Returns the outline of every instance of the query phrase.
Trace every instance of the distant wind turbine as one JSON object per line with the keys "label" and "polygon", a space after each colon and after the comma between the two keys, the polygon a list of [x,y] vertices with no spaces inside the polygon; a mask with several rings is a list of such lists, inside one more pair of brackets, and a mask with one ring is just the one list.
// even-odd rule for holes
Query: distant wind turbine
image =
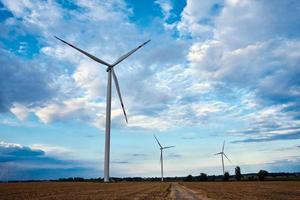
{"label": "distant wind turbine", "polygon": [[149,40],[147,41],[142,44],[134,49],[123,55],[119,58],[112,64],[110,64],[84,51],[65,41],[55,36],[53,36],[57,39],[75,49],[95,61],[99,63],[107,66],[106,72],[107,70],[108,74],[107,89],[106,108],[106,118],[105,139],[105,148],[104,175],[104,182],[109,182],[109,171],[110,149],[110,139],[111,117],[111,90],[112,80],[111,82],[112,77],[113,77],[117,92],[120,101],[124,116],[125,116],[126,123],[128,123],[127,115],[126,114],[122,99],[119,85],[117,77],[114,71],[114,66],[115,66],[124,60],[136,51],[151,41]]}
{"label": "distant wind turbine", "polygon": [[154,136],[160,148],[161,153],[160,156],[161,170],[161,181],[163,181],[163,150],[169,148],[176,147],[174,146],[169,146],[163,147],[160,143],[158,139],[157,139],[155,135]]}
{"label": "distant wind turbine", "polygon": [[221,152],[214,154],[215,155],[221,155],[222,162],[223,176],[225,173],[224,164],[224,160],[223,156],[225,156],[228,161],[231,162],[227,156],[226,155],[224,151],[225,144],[225,140],[224,139],[222,150]]}

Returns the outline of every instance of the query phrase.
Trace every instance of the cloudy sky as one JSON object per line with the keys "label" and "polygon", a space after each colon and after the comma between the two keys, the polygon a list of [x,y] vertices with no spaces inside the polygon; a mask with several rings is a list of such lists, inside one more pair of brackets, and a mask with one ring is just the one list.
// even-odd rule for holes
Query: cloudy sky
{"label": "cloudy sky", "polygon": [[165,175],[170,176],[196,175],[202,172],[213,174],[222,174],[220,157],[212,155],[221,150],[222,144],[226,139],[225,150],[232,163],[226,162],[226,168],[232,175],[235,166],[240,165],[243,172],[257,172],[260,168],[272,171],[300,172],[300,1],[290,0],[230,0],[150,0],[140,1],[128,0],[92,1],[80,0],[45,0],[41,1],[27,0],[0,0],[0,180],[19,179],[43,179],[75,176],[90,177],[103,177],[105,105],[107,73],[105,68],[55,39],[54,34],[68,41],[110,63],[114,62],[118,57],[150,38],[150,43],[114,68],[118,76],[129,123],[125,122],[116,92],[113,86],[111,148],[111,176],[159,176],[159,148],[153,137],[155,133],[163,145],[175,145],[176,148],[165,150]]}

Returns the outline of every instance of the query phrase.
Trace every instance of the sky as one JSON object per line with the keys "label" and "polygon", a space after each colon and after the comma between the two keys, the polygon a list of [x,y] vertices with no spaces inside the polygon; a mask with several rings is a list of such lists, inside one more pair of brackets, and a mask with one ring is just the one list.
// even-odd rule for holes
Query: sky
{"label": "sky", "polygon": [[128,124],[126,124],[114,85],[112,97],[111,164],[111,176],[125,177],[129,176],[160,177],[160,149],[153,137],[155,133],[163,146],[176,145],[164,151],[165,176],[176,176],[197,175],[202,172],[210,174],[222,174],[221,157],[213,154],[221,151],[222,145],[225,140],[225,152],[231,161],[225,161],[225,169],[232,175],[236,166],[240,166],[242,173],[255,173],[262,169],[274,172],[300,172],[300,1],[290,0],[196,0],[155,0],[151,1],[117,0],[104,1],[98,0],[17,0],[0,0],[0,176],[0,180],[52,179],[77,176],[88,178],[103,177],[105,110],[107,77],[106,68],[55,39],[55,35],[112,64],[120,56],[147,40],[151,42],[115,67],[128,117]]}

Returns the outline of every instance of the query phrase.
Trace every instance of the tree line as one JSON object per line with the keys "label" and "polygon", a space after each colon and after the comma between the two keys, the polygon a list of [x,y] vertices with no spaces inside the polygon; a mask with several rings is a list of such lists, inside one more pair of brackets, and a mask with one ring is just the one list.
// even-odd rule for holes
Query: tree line
{"label": "tree line", "polygon": [[[201,173],[196,176],[189,175],[184,177],[164,177],[164,181],[168,182],[193,181],[197,181],[201,182],[208,181],[255,181],[260,180],[258,181],[263,181],[282,180],[280,181],[296,180],[300,181],[300,173],[270,173],[265,170],[260,170],[256,173],[242,174],[240,166],[235,166],[235,175],[230,175],[229,172],[225,172],[224,175],[208,175],[205,173]],[[7,182],[39,182],[43,181],[64,182],[103,182],[103,178],[95,178],[87,179],[80,177],[71,177],[67,178],[63,178],[52,180],[28,180],[24,181],[16,180],[4,181]],[[147,181],[152,182],[156,182],[160,181],[161,177],[111,177],[112,182],[143,182]]]}

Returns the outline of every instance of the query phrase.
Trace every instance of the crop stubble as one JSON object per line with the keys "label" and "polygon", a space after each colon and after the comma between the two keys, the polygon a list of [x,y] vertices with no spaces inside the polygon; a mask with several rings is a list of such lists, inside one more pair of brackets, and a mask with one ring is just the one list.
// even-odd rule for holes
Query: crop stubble
{"label": "crop stubble", "polygon": [[39,199],[48,200],[64,199],[69,200],[69,199],[88,200],[104,199],[108,200],[127,199],[137,200],[142,199],[156,200],[160,199],[165,200],[169,200],[169,196],[170,184],[168,183],[108,183],[74,182],[44,182],[40,183],[6,183],[0,184],[0,199],[3,200],[27,200],[25,199],[35,200]]}
{"label": "crop stubble", "polygon": [[198,183],[192,182],[181,183],[185,186],[201,194],[213,199],[220,200],[235,200],[239,199],[246,200],[300,200],[300,181],[270,181],[262,182],[256,181],[254,182],[196,182]]}
{"label": "crop stubble", "polygon": [[[139,182],[109,183],[77,182],[41,182],[39,183],[4,183],[0,184],[0,200],[28,200],[26,199],[35,200],[39,199],[44,200],[55,200],[62,199],[69,200],[73,199],[84,200],[94,200],[98,199],[113,200],[120,200],[124,199],[137,200],[143,199],[152,200],[171,200],[171,183],[149,182]],[[200,196],[218,200],[234,200],[238,199],[249,200],[300,200],[300,181],[269,181],[267,182],[183,182],[179,183],[191,189]]]}

